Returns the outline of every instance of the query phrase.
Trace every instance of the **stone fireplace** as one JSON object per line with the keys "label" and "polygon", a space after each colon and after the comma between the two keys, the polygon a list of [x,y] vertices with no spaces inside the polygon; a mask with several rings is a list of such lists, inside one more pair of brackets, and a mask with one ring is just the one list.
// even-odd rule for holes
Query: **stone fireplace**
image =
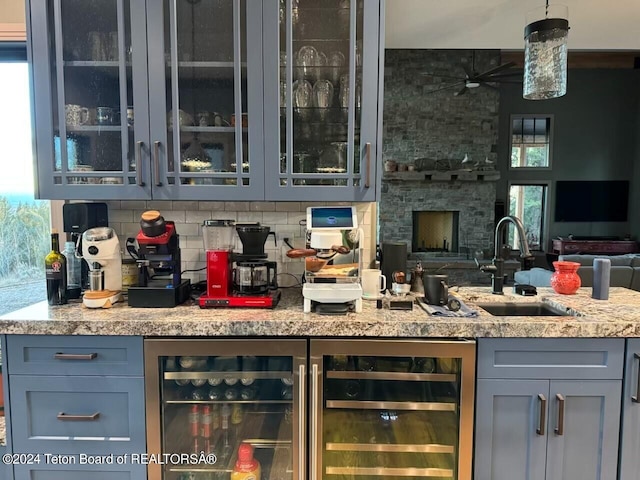
{"label": "stone fireplace", "polygon": [[[420,257],[450,257],[473,258],[473,253],[477,250],[490,250],[493,243],[494,221],[494,209],[496,194],[496,182],[481,181],[469,182],[458,181],[452,182],[416,181],[396,179],[386,179],[383,183],[383,191],[379,215],[381,240],[404,242],[408,243],[408,250]],[[438,218],[437,227],[432,227],[432,237],[416,234],[415,218],[429,212],[425,219]],[[447,237],[448,251],[443,251],[444,236]],[[444,228],[451,228],[451,232],[444,233]],[[453,227],[457,222],[457,232]]]}

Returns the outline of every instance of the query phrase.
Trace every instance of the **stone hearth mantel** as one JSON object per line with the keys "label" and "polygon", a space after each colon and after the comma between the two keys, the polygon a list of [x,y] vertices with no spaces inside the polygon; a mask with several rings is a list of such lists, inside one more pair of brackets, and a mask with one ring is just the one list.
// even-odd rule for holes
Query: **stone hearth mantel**
{"label": "stone hearth mantel", "polygon": [[455,181],[474,182],[478,181],[493,182],[500,180],[500,172],[493,170],[479,171],[459,170],[450,170],[444,171],[431,170],[427,171],[413,171],[391,172],[384,172],[383,177],[383,181],[397,181],[401,182],[414,181]]}

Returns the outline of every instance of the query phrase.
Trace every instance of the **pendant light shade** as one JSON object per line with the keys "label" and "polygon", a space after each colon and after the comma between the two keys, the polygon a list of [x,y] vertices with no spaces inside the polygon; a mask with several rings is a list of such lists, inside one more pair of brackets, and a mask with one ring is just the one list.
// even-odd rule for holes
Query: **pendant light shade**
{"label": "pendant light shade", "polygon": [[546,5],[527,14],[527,24],[525,28],[525,51],[523,93],[524,99],[539,100],[555,98],[566,94],[567,76],[567,41],[569,28],[567,7],[562,5],[549,5],[548,0]]}

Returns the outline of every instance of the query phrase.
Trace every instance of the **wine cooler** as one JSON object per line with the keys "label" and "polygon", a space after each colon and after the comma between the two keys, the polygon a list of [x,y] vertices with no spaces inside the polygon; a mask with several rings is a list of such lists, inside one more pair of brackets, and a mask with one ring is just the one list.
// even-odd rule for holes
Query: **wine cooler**
{"label": "wine cooler", "polygon": [[252,450],[262,480],[358,480],[383,479],[471,480],[471,470],[475,361],[475,341],[353,340],[235,340],[182,340],[162,339],[145,341],[148,453],[165,461],[149,464],[149,480],[216,480],[246,478],[247,472],[238,474],[238,452],[242,449],[242,457]]}

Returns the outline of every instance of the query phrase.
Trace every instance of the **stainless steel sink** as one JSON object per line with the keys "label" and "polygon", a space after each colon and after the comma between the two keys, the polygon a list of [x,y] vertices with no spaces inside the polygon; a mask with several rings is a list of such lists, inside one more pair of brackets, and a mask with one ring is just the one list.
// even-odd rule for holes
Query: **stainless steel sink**
{"label": "stainless steel sink", "polygon": [[553,307],[545,303],[537,302],[539,303],[492,303],[478,304],[476,305],[494,316],[568,316],[571,314]]}

